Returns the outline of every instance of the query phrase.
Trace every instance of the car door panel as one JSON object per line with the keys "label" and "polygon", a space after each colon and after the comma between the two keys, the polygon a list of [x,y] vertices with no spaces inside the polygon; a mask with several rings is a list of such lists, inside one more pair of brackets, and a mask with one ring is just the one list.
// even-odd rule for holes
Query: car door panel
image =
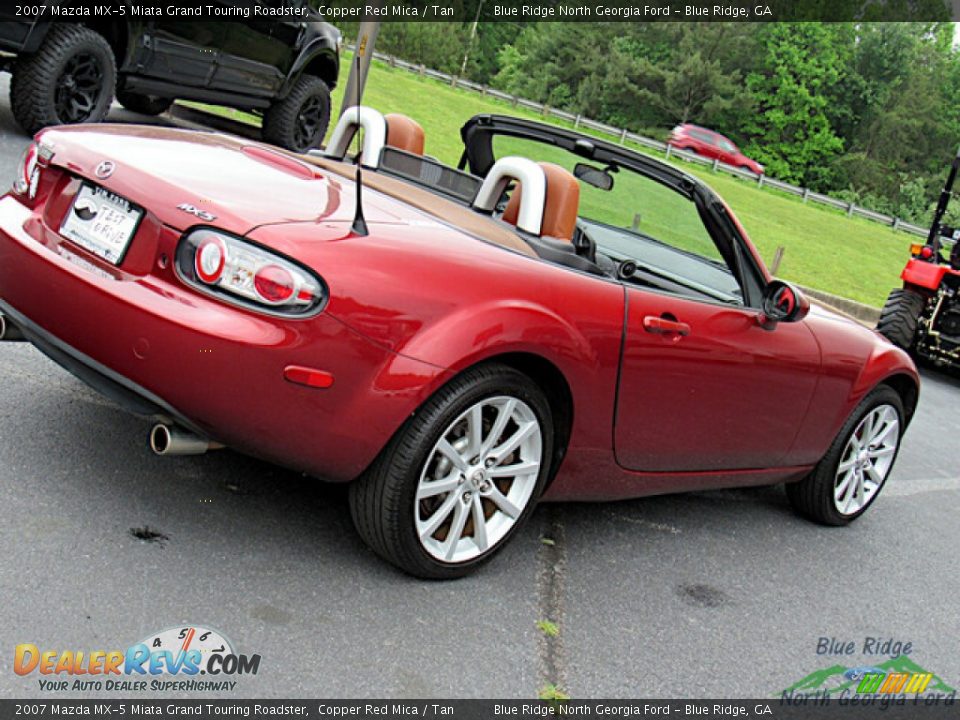
{"label": "car door panel", "polygon": [[[221,55],[216,72],[216,84],[218,88],[240,94],[269,96],[276,93],[286,78],[286,72],[292,64],[293,50],[275,33],[277,22],[268,20],[251,19],[225,24]],[[267,6],[281,4],[275,1],[260,3]],[[300,23],[286,23],[296,25]]]}
{"label": "car door panel", "polygon": [[816,385],[820,359],[819,345],[805,323],[781,323],[771,330],[758,325],[756,310],[693,300],[630,287],[615,429],[615,450],[618,463],[631,470],[660,472],[711,471],[775,467],[783,462],[803,422]]}
{"label": "car door panel", "polygon": [[189,22],[171,21],[159,21],[152,24],[142,38],[143,46],[140,55],[139,70],[140,74],[195,87],[207,87],[211,80],[218,60],[223,28],[230,24],[207,21]]}

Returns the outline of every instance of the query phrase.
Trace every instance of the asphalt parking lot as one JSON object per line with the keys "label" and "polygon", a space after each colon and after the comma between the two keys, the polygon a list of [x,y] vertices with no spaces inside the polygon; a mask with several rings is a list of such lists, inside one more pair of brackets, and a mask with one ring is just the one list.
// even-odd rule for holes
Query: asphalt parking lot
{"label": "asphalt parking lot", "polygon": [[[960,541],[960,470],[955,456],[960,429],[960,380],[925,370],[920,406],[889,484],[871,513],[849,528],[827,530],[794,516],[781,487],[709,492],[603,505],[545,505],[498,559],[473,577],[450,583],[424,583],[404,576],[369,553],[352,530],[344,491],[225,450],[198,457],[166,459],[151,455],[146,442],[150,422],[128,416],[25,343],[0,345],[0,697],[42,697],[36,674],[22,678],[12,672],[14,645],[29,642],[48,649],[119,650],[167,626],[197,624],[222,630],[240,652],[263,656],[258,675],[241,677],[231,697],[533,697],[550,682],[578,697],[773,697],[805,676],[833,665],[876,665],[887,658],[861,652],[868,637],[912,643],[911,661],[960,689],[960,577],[954,568]],[[12,123],[5,76],[0,83],[0,181],[7,187],[27,139]],[[853,657],[828,657],[816,652],[821,637],[856,643]],[[535,624],[544,618],[558,624],[559,637],[548,640]],[[135,538],[130,529],[148,527],[165,537],[149,542]],[[138,117],[115,109],[111,118],[130,122]],[[106,697],[106,692],[70,693],[69,697]]]}

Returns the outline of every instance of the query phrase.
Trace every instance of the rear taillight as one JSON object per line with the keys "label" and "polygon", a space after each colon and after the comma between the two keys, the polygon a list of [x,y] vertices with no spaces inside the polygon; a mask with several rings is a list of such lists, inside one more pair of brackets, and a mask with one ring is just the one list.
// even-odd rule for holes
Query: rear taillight
{"label": "rear taillight", "polygon": [[184,281],[200,290],[228,301],[261,311],[289,316],[309,315],[319,311],[326,300],[326,287],[321,279],[305,268],[271,251],[249,242],[213,229],[203,228],[193,231],[183,238],[177,250],[177,271]]}
{"label": "rear taillight", "polygon": [[296,287],[296,280],[290,271],[277,265],[268,265],[259,269],[254,276],[254,286],[261,298],[268,302],[275,304],[287,302],[293,297]]}
{"label": "rear taillight", "polygon": [[35,199],[39,185],[41,170],[48,164],[54,153],[52,147],[42,143],[34,142],[27,147],[21,157],[17,176],[14,181],[13,188],[14,192],[31,200]]}
{"label": "rear taillight", "polygon": [[194,267],[198,278],[206,284],[216,284],[222,276],[226,260],[226,249],[225,242],[219,237],[212,233],[208,233],[197,246],[194,262]]}

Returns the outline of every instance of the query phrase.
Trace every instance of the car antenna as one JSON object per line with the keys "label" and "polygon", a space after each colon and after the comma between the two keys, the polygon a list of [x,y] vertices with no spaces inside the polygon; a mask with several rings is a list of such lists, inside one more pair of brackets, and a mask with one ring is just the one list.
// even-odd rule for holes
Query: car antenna
{"label": "car antenna", "polygon": [[[366,236],[370,234],[364,217],[362,203],[362,192],[363,188],[362,177],[362,149],[359,145],[360,113],[359,97],[358,96],[357,113],[357,130],[354,135],[358,140],[358,151],[356,157],[356,177],[355,181],[356,189],[355,214],[351,228],[352,233],[359,236]],[[358,88],[360,74],[359,53],[357,53],[357,69]]]}

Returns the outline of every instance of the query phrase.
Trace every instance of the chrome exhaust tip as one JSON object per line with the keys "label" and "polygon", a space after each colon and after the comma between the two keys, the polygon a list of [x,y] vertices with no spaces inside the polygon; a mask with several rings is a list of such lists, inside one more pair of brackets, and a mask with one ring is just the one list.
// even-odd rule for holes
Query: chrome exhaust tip
{"label": "chrome exhaust tip", "polygon": [[151,430],[149,437],[150,448],[156,454],[162,456],[187,455],[198,455],[206,453],[208,450],[222,448],[220,444],[212,442],[175,426],[158,423]]}
{"label": "chrome exhaust tip", "polygon": [[24,341],[25,338],[19,328],[12,323],[4,314],[0,313],[0,340],[5,341]]}

